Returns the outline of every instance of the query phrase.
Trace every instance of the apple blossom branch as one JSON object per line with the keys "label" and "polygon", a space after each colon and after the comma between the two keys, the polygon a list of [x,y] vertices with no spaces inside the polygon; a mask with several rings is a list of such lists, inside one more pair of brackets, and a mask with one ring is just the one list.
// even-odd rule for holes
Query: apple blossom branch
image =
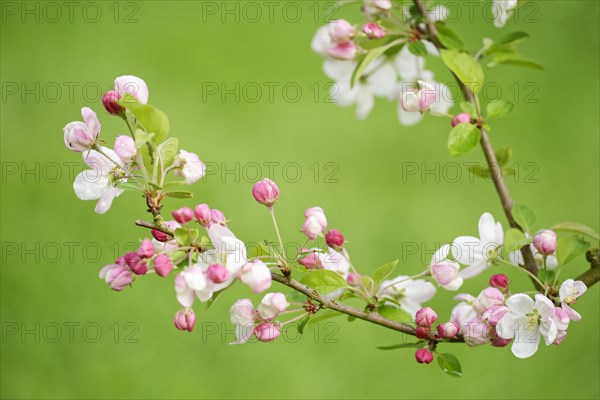
{"label": "apple blossom branch", "polygon": [[[512,213],[513,201],[501,170],[494,167],[499,165],[496,155],[487,131],[483,125],[483,119],[479,104],[478,98],[472,90],[466,85],[452,72],[452,74],[458,83],[466,100],[472,103],[475,107],[478,117],[477,126],[481,133],[480,144],[484,153],[493,182],[501,202],[504,212],[511,227],[524,231],[515,220]],[[434,22],[431,18],[425,5],[423,0],[412,0],[426,21],[426,33],[432,43],[440,50],[445,48],[438,36],[437,29]],[[538,269],[538,265],[528,244],[520,249],[524,262],[523,267],[536,276]],[[584,282],[588,287],[596,283],[600,280],[600,269],[592,264],[592,269],[582,275],[577,279]],[[538,283],[532,279],[532,281],[537,290],[543,292],[543,288]]]}

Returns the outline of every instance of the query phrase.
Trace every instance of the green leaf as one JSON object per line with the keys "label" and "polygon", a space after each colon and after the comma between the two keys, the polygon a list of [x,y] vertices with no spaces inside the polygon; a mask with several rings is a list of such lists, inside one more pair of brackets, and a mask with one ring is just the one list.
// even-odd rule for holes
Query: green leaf
{"label": "green leaf", "polygon": [[488,64],[488,67],[493,67],[499,64],[518,66],[526,67],[538,70],[544,70],[544,67],[539,63],[535,61],[525,57],[517,53],[512,52],[508,51],[502,51],[494,54],[494,57],[492,58],[492,62]]}
{"label": "green leaf", "polygon": [[484,82],[484,73],[480,64],[469,54],[455,50],[440,50],[441,58],[449,69],[466,85],[475,93],[477,93],[482,89]]}
{"label": "green leaf", "polygon": [[168,138],[158,146],[157,150],[162,160],[162,164],[164,168],[171,166],[174,162],[175,157],[178,151],[178,139],[174,138]]}
{"label": "green leaf", "polygon": [[380,346],[376,347],[377,349],[384,350],[391,350],[403,348],[415,348],[421,346],[424,342],[421,340],[415,343],[402,343],[394,345],[388,346]]}
{"label": "green leaf", "polygon": [[462,377],[462,370],[461,365],[457,358],[454,355],[446,353],[438,353],[437,356],[438,364],[443,371],[452,376],[457,377]]}
{"label": "green leaf", "polygon": [[413,55],[418,56],[425,56],[428,54],[425,45],[420,41],[415,41],[417,42],[412,42],[408,44],[408,49]]}
{"label": "green leaf", "polygon": [[523,204],[515,203],[511,210],[512,215],[514,219],[524,231],[529,232],[532,227],[535,223],[536,219],[534,212],[529,208]]}
{"label": "green leaf", "polygon": [[301,282],[310,288],[315,290],[321,294],[329,294],[335,290],[343,288],[347,286],[347,283],[341,275],[333,271],[327,270],[318,270],[310,272],[304,276]]}
{"label": "green leaf", "polygon": [[377,286],[391,275],[397,266],[400,260],[396,260],[385,264],[381,266],[376,269],[373,275],[373,279],[376,286]]}
{"label": "green leaf", "polygon": [[555,231],[560,231],[574,233],[578,233],[593,239],[600,242],[600,235],[595,231],[591,228],[585,225],[574,222],[564,222],[557,224],[549,229]]}
{"label": "green leaf", "polygon": [[152,141],[156,144],[159,144],[167,138],[169,131],[169,121],[165,113],[151,105],[139,103],[134,97],[126,93],[117,103],[129,110],[143,126],[147,132],[155,134]]}
{"label": "green leaf", "polygon": [[166,189],[181,186],[186,184],[187,183],[183,180],[179,180],[181,181],[172,181],[168,182],[163,185],[163,189]]}
{"label": "green leaf", "polygon": [[581,236],[577,235],[571,235],[573,236],[563,237],[558,240],[556,253],[557,259],[560,266],[564,266],[577,257],[585,253],[590,246],[590,243],[584,240]]}
{"label": "green leaf", "polygon": [[193,193],[186,191],[174,191],[170,192],[167,192],[166,195],[167,197],[181,199],[186,199],[191,198],[193,197]]}
{"label": "green leaf", "polygon": [[530,36],[525,32],[518,31],[516,32],[512,32],[504,36],[499,39],[484,52],[485,55],[490,55],[496,52],[501,51],[513,51],[516,49],[516,45]]}
{"label": "green leaf", "polygon": [[178,244],[182,246],[189,246],[191,243],[190,235],[189,235],[187,230],[183,228],[177,228],[174,233],[174,237]]}
{"label": "green leaf", "polygon": [[391,320],[403,323],[408,323],[415,322],[413,318],[409,313],[402,309],[395,307],[387,305],[383,305],[378,308],[379,314],[384,317]]}
{"label": "green leaf", "polygon": [[501,147],[496,150],[495,153],[499,166],[504,166],[509,163],[512,157],[512,148],[508,147]]}
{"label": "green leaf", "polygon": [[463,41],[457,33],[448,27],[445,23],[439,21],[435,23],[437,29],[438,37],[441,43],[446,47],[450,49],[459,50],[463,50],[465,46]]}
{"label": "green leaf", "polygon": [[527,238],[522,231],[514,228],[506,230],[504,237],[504,248],[507,252],[511,252],[519,250],[530,242],[530,239]]}
{"label": "green leaf", "polygon": [[396,40],[391,42],[384,46],[379,47],[371,50],[360,59],[352,75],[351,82],[351,87],[354,87],[361,78],[367,67],[376,59],[380,56],[384,54],[387,50],[403,42],[403,40]]}
{"label": "green leaf", "polygon": [[298,322],[298,332],[301,334],[303,334],[305,328],[311,318],[311,316],[312,315],[308,314]]}
{"label": "green leaf", "polygon": [[500,100],[495,102],[489,103],[487,106],[487,114],[488,118],[500,118],[505,116],[509,114],[514,108],[514,104],[503,100]]}
{"label": "green leaf", "polygon": [[136,129],[134,133],[135,146],[138,150],[139,149],[147,143],[150,142],[155,134],[153,133],[148,133],[141,129]]}
{"label": "green leaf", "polygon": [[479,142],[481,135],[481,133],[477,127],[473,125],[465,123],[460,123],[451,130],[448,142],[448,147],[449,151],[452,156],[459,156],[468,152],[475,148]]}
{"label": "green leaf", "polygon": [[555,272],[550,270],[540,269],[537,275],[539,279],[543,282],[547,283],[549,282],[553,282],[555,276]]}
{"label": "green leaf", "polygon": [[374,279],[368,276],[364,275],[361,276],[361,281],[364,288],[369,292],[373,292],[375,285]]}

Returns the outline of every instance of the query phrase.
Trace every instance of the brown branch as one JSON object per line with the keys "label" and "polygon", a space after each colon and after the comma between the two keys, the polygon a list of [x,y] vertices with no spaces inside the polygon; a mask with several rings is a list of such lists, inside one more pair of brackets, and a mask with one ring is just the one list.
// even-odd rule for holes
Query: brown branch
{"label": "brown branch", "polygon": [[590,262],[591,268],[587,271],[574,279],[581,281],[588,287],[589,287],[600,281],[600,249],[596,248],[595,249],[591,249],[586,252],[586,259]]}
{"label": "brown branch", "polygon": [[[492,145],[487,131],[482,127],[480,127],[481,135],[481,145],[497,192],[500,198],[501,203],[510,226],[523,231],[523,229],[515,222],[511,211],[513,204],[511,196],[501,171]],[[427,10],[423,0],[412,0],[425,19],[429,38],[439,50],[446,49],[439,39],[434,22],[428,17]],[[529,246],[524,246],[521,251],[524,261],[524,267],[532,273],[537,275],[538,265],[534,258]],[[453,74],[460,86],[466,100],[476,104],[476,97],[472,90]],[[479,119],[481,120],[480,108],[476,106]]]}

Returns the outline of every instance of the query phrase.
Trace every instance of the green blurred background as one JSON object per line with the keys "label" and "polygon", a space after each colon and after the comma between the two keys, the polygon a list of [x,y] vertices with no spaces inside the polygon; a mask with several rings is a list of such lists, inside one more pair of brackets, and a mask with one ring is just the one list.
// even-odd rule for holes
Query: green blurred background
{"label": "green blurred background", "polygon": [[[80,106],[90,106],[99,112],[103,138],[109,142],[125,128],[102,110],[99,89],[108,90],[114,77],[130,73],[144,78],[150,87],[150,102],[169,114],[172,135],[179,137],[182,148],[195,152],[217,172],[193,187],[194,201],[170,200],[165,211],[187,204],[205,202],[224,211],[237,235],[247,242],[274,238],[265,209],[254,202],[250,193],[257,162],[266,176],[271,162],[282,194],[277,210],[286,241],[302,241],[299,231],[304,208],[320,204],[326,211],[331,226],[344,231],[354,263],[365,273],[394,258],[402,259],[402,273],[416,274],[437,246],[463,234],[475,234],[479,215],[488,210],[506,225],[492,185],[479,179],[471,182],[463,162],[482,162],[480,151],[453,160],[446,151],[447,119],[428,118],[413,129],[398,125],[394,104],[379,100],[367,121],[356,121],[353,110],[326,103],[327,79],[321,69],[322,60],[309,49],[314,31],[330,16],[332,2],[273,2],[271,18],[268,3],[171,1],[76,3],[70,19],[67,6],[57,2],[2,2],[1,49],[2,264],[1,272],[1,396],[7,398],[599,398],[598,286],[593,287],[576,305],[584,320],[570,325],[568,338],[561,346],[543,347],[529,360],[517,360],[508,348],[443,346],[461,360],[465,376],[459,380],[443,374],[436,365],[417,365],[411,350],[379,351],[375,347],[405,340],[394,331],[338,317],[297,339],[294,335],[271,344],[227,345],[232,338],[227,308],[237,299],[251,294],[237,284],[208,311],[196,306],[198,321],[194,334],[180,333],[171,324],[178,307],[171,282],[149,276],[121,293],[110,291],[96,273],[144,234],[132,222],[144,215],[143,200],[130,192],[120,196],[105,216],[93,214],[94,203],[77,200],[71,187],[73,175],[83,169],[79,155],[63,148],[62,126],[80,118]],[[476,8],[473,22],[464,13],[455,26],[472,49],[479,49],[483,35],[493,38],[511,30],[526,30],[533,38],[521,45],[522,52],[546,65],[545,72],[503,66],[488,72],[486,78],[503,90],[499,97],[518,103],[511,117],[493,122],[492,140],[496,146],[512,145],[518,177],[508,180],[514,197],[537,211],[538,229],[571,219],[599,229],[599,3],[595,1],[541,1],[500,31],[480,18],[482,8]],[[454,304],[451,293],[443,291],[430,303],[446,320]],[[478,294],[492,271],[467,282],[460,291]],[[505,271],[513,281],[513,290],[531,290],[527,279],[516,271]],[[583,257],[567,266],[564,277],[573,277],[588,268]],[[440,81],[451,81],[438,58],[427,62]],[[338,14],[360,22],[356,6]],[[221,83],[239,90],[222,98]],[[275,86],[271,100],[267,85]],[[217,85],[219,94],[206,93]],[[263,89],[257,100],[256,85]],[[418,173],[406,174],[416,165]]]}

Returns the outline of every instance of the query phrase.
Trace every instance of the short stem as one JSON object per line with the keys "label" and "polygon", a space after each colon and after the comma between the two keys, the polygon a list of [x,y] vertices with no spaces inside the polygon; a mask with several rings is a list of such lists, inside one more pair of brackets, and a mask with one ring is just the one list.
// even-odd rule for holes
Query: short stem
{"label": "short stem", "polygon": [[287,267],[287,262],[285,256],[285,250],[280,232],[275,215],[274,210],[273,206],[269,207],[269,211],[276,233],[279,242],[282,259],[285,263]]}

